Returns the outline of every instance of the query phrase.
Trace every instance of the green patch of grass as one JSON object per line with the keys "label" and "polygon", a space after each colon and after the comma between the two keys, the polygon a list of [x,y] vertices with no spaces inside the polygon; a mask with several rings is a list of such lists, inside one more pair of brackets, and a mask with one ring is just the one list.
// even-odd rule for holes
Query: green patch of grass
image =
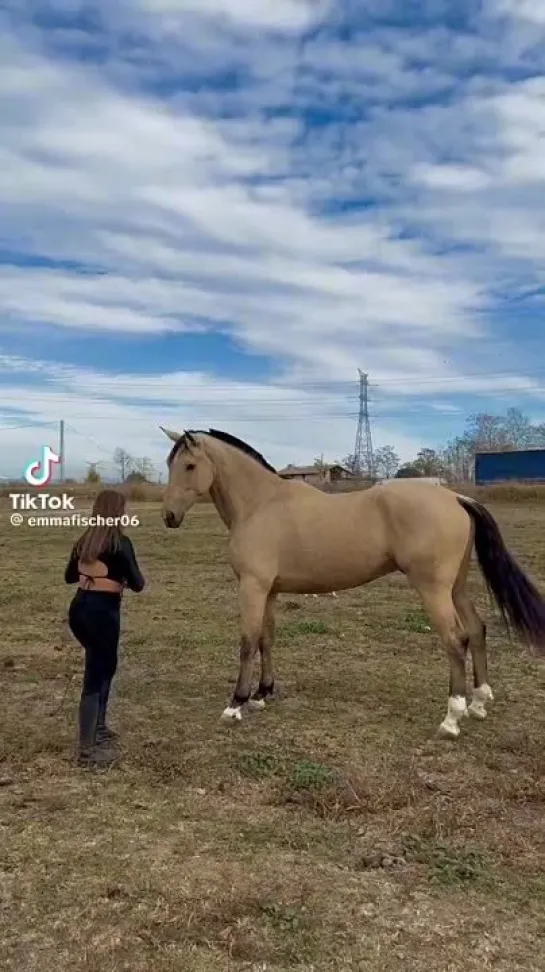
{"label": "green patch of grass", "polygon": [[412,611],[407,614],[405,618],[405,625],[408,630],[417,633],[429,633],[431,630],[431,626],[427,617],[423,612],[417,611]]}
{"label": "green patch of grass", "polygon": [[257,751],[252,753],[241,753],[237,759],[238,769],[242,774],[251,778],[260,779],[272,777],[281,773],[284,767],[284,762],[277,753],[270,751]]}
{"label": "green patch of grass", "polygon": [[273,927],[283,932],[294,932],[298,930],[303,922],[304,916],[299,909],[292,907],[287,907],[274,902],[261,904],[261,910],[263,914]]}
{"label": "green patch of grass", "polygon": [[279,633],[285,636],[293,637],[299,635],[323,635],[331,633],[331,630],[324,621],[317,619],[315,620],[311,619],[303,621],[287,623],[282,626]]}
{"label": "green patch of grass", "polygon": [[428,866],[432,882],[444,886],[455,886],[487,883],[490,878],[490,865],[486,857],[479,852],[468,849],[457,849],[442,843],[414,836],[407,836],[403,842],[403,848],[406,858]]}
{"label": "green patch of grass", "polygon": [[301,761],[296,763],[291,772],[289,778],[289,782],[295,790],[317,790],[332,784],[334,782],[336,775],[333,770],[322,764],[309,761]]}

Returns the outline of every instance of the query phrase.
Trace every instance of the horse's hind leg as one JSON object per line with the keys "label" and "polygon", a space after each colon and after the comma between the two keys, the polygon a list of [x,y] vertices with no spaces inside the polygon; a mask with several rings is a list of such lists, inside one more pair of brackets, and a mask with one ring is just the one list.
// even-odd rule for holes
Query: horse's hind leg
{"label": "horse's hind leg", "polygon": [[469,707],[469,714],[475,718],[482,719],[486,718],[486,702],[493,701],[493,694],[488,682],[486,636],[486,626],[482,620],[468,595],[464,592],[454,592],[454,599],[456,608],[468,632],[470,649],[473,663],[473,677],[474,687],[472,701]]}
{"label": "horse's hind leg", "polygon": [[275,627],[276,595],[270,594],[266,604],[262,634],[259,640],[259,648],[261,660],[261,674],[258,688],[250,699],[249,706],[254,709],[265,709],[266,702],[272,698],[274,691],[274,674],[272,660],[272,651],[275,635]]}
{"label": "horse's hind leg", "polygon": [[446,649],[450,667],[449,694],[447,713],[439,728],[439,736],[446,738],[456,738],[460,733],[459,721],[468,714],[466,698],[466,659],[469,642],[469,635],[455,608],[451,584],[438,581],[426,586],[416,585],[428,614]]}

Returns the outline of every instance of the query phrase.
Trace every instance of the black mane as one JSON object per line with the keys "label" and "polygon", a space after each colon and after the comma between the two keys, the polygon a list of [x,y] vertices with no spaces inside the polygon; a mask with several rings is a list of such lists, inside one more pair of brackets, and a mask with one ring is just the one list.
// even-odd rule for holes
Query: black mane
{"label": "black mane", "polygon": [[256,450],[250,445],[244,441],[234,436],[229,433],[213,429],[207,430],[189,430],[180,437],[174,445],[168,457],[167,462],[170,465],[176,455],[181,448],[188,444],[188,435],[206,434],[235,448],[249,456],[269,471],[275,474],[278,474],[276,469]]}

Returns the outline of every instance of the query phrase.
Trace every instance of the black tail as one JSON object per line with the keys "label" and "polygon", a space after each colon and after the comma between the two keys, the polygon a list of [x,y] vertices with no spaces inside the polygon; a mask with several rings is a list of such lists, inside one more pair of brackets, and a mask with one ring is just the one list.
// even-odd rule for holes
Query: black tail
{"label": "black tail", "polygon": [[513,630],[526,645],[533,655],[545,655],[545,600],[517,563],[508,550],[501,535],[498,525],[488,510],[478,503],[458,496],[458,500],[475,524],[475,547],[477,558],[489,591],[500,611],[507,630]]}

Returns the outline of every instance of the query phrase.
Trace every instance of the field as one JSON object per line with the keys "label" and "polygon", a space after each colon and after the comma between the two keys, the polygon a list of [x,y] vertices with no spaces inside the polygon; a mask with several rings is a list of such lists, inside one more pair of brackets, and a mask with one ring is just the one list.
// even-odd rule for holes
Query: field
{"label": "field", "polygon": [[[238,671],[237,589],[226,560],[226,533],[212,506],[196,507],[180,531],[164,530],[156,502],[131,507],[142,520],[132,534],[148,586],[144,593],[125,598],[121,658],[110,718],[124,740],[121,764],[104,774],[80,770],[73,763],[81,656],[64,625],[72,590],[63,585],[63,571],[75,530],[11,528],[7,503],[1,507],[2,588],[0,824],[0,910],[5,972],[239,972],[351,972],[449,972],[543,970],[545,935],[545,668],[507,640],[476,572],[471,575],[477,601],[489,624],[490,680],[496,698],[484,723],[465,719],[458,742],[443,742],[434,736],[447,708],[448,664],[412,590],[397,576],[336,598],[282,598],[274,658],[279,696],[264,713],[249,714],[234,728],[218,722]],[[491,505],[515,554],[545,589],[545,516],[543,503]]]}

